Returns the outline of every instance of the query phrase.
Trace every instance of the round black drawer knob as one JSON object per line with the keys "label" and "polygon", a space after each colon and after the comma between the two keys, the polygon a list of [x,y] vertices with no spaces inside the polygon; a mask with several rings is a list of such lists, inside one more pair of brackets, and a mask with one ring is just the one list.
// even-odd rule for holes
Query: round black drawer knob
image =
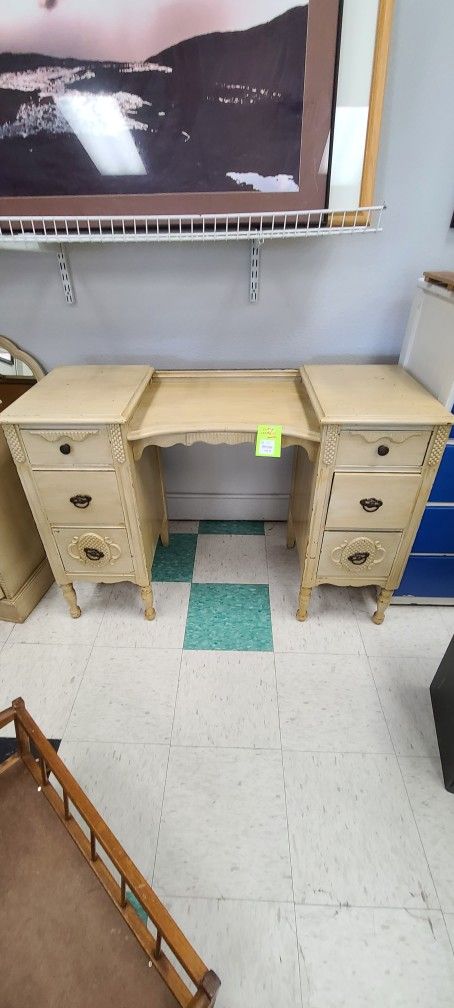
{"label": "round black drawer knob", "polygon": [[389,452],[389,447],[385,445],[379,445],[377,450],[380,457],[381,456],[386,456]]}
{"label": "round black drawer knob", "polygon": [[68,455],[70,453],[71,449],[70,445],[67,443],[60,445],[60,449],[59,447],[60,452],[64,455]]}

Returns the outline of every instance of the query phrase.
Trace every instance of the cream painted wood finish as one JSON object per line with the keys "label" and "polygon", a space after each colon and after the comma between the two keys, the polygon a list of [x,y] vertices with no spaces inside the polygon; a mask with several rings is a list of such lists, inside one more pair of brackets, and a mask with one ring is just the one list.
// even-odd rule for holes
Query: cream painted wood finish
{"label": "cream painted wood finish", "polygon": [[[351,467],[355,469],[363,467],[370,469],[385,469],[409,467],[422,467],[432,432],[431,428],[421,431],[408,429],[398,430],[384,430],[366,429],[364,430],[340,430],[336,462],[337,467]],[[388,450],[382,455],[383,449]]]}
{"label": "cream painted wood finish", "polygon": [[147,620],[155,616],[150,578],[151,567],[158,537],[168,540],[166,509],[157,447],[150,447],[144,467],[136,463],[126,437],[127,423],[151,380],[153,372],[148,366],[59,367],[28,392],[21,405],[18,401],[5,412],[1,419],[24,488],[46,549],[49,562],[73,617],[81,616],[72,579],[108,582],[131,580],[140,588]]}
{"label": "cream painted wood finish", "polygon": [[385,365],[313,366],[287,371],[215,371],[157,372],[145,366],[59,368],[0,416],[53,570],[74,617],[80,614],[72,584],[72,578],[106,581],[131,580],[140,586],[147,619],[154,617],[150,572],[158,535],[168,543],[168,523],[158,447],[181,443],[253,443],[260,423],[281,424],[284,444],[296,446],[292,490],[290,498],[287,543],[298,548],[302,574],[297,619],[306,619],[312,586],[326,582],[342,585],[374,584],[380,588],[374,622],[381,623],[393,590],[399,583],[453,420],[437,400],[400,367]]}
{"label": "cream painted wood finish", "polygon": [[[53,580],[46,554],[18,476],[16,468],[2,430],[0,430],[0,620],[23,622],[49,587]],[[0,335],[0,347],[28,366],[33,374],[33,379],[0,376],[0,411],[3,401],[8,403],[15,402],[33,380],[39,381],[44,375],[42,368],[29,354],[19,348],[10,340]]]}
{"label": "cream painted wood finish", "polygon": [[105,524],[110,526],[121,525],[123,518],[123,508],[119,492],[118,481],[115,471],[75,470],[70,472],[54,470],[35,470],[34,479],[39,497],[51,525],[62,525],[66,526],[77,525],[86,526],[88,521],[95,526]]}
{"label": "cream painted wood finish", "polygon": [[420,474],[380,472],[370,473],[337,472],[334,477],[325,525],[329,528],[383,529],[403,529],[410,519],[421,481]]}

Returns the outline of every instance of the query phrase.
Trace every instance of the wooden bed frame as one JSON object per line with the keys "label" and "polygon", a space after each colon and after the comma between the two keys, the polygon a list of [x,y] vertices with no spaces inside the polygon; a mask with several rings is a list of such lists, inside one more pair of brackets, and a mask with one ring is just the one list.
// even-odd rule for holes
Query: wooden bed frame
{"label": "wooden bed frame", "polygon": [[[213,1008],[220,983],[216,974],[208,969],[151,888],[31,717],[22,698],[12,701],[11,707],[0,713],[0,729],[14,723],[18,751],[0,765],[0,801],[2,797],[2,777],[6,785],[9,770],[26,767],[49,804],[97,878],[148,958],[180,1008]],[[127,900],[127,886],[154,926],[154,935]],[[97,852],[98,844],[120,876],[119,884]],[[77,812],[89,829],[89,839],[78,824],[70,808]],[[62,789],[62,798],[49,780],[51,772]],[[182,969],[178,970],[169,957],[168,950]],[[158,1002],[150,998],[150,1007]],[[1,828],[0,824],[0,858],[1,854]],[[24,951],[26,947],[26,935],[24,934]],[[63,942],[60,955],[64,956]],[[126,928],[127,941],[131,942]],[[106,935],[106,945],[111,940]]]}

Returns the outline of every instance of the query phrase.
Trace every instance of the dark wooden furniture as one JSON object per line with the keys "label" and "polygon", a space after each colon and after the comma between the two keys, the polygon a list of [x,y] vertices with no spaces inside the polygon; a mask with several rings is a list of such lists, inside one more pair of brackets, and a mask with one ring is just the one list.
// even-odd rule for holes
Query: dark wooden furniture
{"label": "dark wooden furniture", "polygon": [[[106,1008],[213,1008],[220,982],[214,972],[209,971],[28,713],[21,698],[0,715],[0,729],[14,721],[18,752],[0,765],[0,943],[2,963],[0,1001],[2,1008],[85,1008],[88,1004]],[[126,897],[130,891],[148,917],[148,926]],[[61,796],[48,778],[52,773],[61,789]],[[77,823],[76,817],[84,822],[86,831]]]}
{"label": "dark wooden furniture", "polygon": [[445,786],[448,791],[454,793],[454,636],[443,658],[430,687],[431,698],[440,755]]}

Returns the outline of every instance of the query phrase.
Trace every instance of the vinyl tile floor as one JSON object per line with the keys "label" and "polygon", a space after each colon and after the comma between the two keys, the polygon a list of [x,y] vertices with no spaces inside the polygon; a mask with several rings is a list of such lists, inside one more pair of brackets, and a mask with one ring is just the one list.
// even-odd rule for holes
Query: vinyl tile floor
{"label": "vinyl tile floor", "polygon": [[[239,522],[172,522],[170,547],[158,547],[153,569],[157,620],[149,624],[143,618],[138,590],[130,584],[77,587],[84,615],[73,622],[55,585],[22,627],[0,623],[0,708],[20,694],[67,764],[209,966],[221,976],[220,1008],[452,1008],[454,999],[454,798],[443,786],[428,688],[454,631],[454,608],[392,606],[382,627],[372,625],[373,592],[324,586],[314,591],[308,623],[297,623],[298,562],[295,551],[286,551],[283,523]],[[11,750],[6,729],[0,735],[0,757]]]}

